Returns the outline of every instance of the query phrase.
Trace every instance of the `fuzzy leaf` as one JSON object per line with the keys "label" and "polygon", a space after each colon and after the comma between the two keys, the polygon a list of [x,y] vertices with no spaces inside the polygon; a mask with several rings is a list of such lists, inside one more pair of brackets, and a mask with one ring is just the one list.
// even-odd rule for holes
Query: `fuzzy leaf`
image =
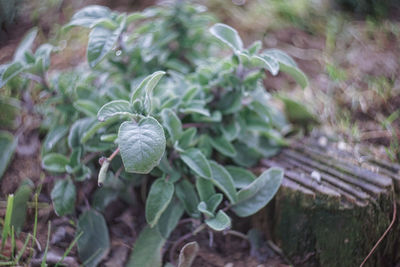
{"label": "fuzzy leaf", "polygon": [[121,124],[118,135],[118,142],[123,163],[127,172],[148,174],[155,166],[158,165],[165,150],[166,146],[166,142],[162,126],[152,117],[148,117],[141,119],[138,123],[127,121]]}
{"label": "fuzzy leaf", "polygon": [[236,151],[234,147],[224,136],[221,136],[217,138],[210,138],[211,144],[214,148],[215,149],[222,154],[228,157],[235,157],[236,155]]}
{"label": "fuzzy leaf", "polygon": [[232,206],[232,210],[240,217],[246,217],[254,214],[265,206],[271,200],[278,190],[281,184],[283,177],[283,170],[279,168],[270,168],[264,172],[255,180],[250,184],[242,189],[238,193],[238,200],[236,204]]}
{"label": "fuzzy leaf", "polygon": [[184,162],[193,172],[201,177],[208,179],[211,179],[211,170],[210,165],[206,158],[201,151],[197,149],[191,148],[180,154],[181,158]]}
{"label": "fuzzy leaf", "polygon": [[114,100],[103,105],[100,109],[97,114],[97,119],[100,121],[104,121],[108,119],[109,118],[119,115],[131,115],[132,113],[131,107],[129,102],[125,100]]}
{"label": "fuzzy leaf", "polygon": [[224,193],[232,204],[236,202],[237,200],[237,196],[232,177],[231,177],[229,173],[223,166],[219,164],[214,161],[210,161],[210,164],[212,172],[212,179],[211,181]]}
{"label": "fuzzy leaf", "polygon": [[7,167],[11,160],[17,146],[17,140],[13,135],[8,132],[4,131],[0,131],[0,152],[1,150],[0,157],[0,179],[1,179],[3,175],[7,168]]}
{"label": "fuzzy leaf", "polygon": [[66,171],[65,167],[68,165],[69,161],[64,155],[56,153],[52,153],[45,155],[42,160],[42,167],[46,170],[52,172],[59,172],[61,173]]}
{"label": "fuzzy leaf", "polygon": [[261,55],[261,57],[266,56],[272,57],[272,58],[276,59],[279,63],[279,69],[284,72],[288,74],[295,79],[295,80],[301,87],[305,88],[308,84],[308,79],[306,75],[300,70],[294,60],[288,55],[284,52],[280,50],[276,49],[268,49],[270,50],[265,50]]}
{"label": "fuzzy leaf", "polygon": [[106,7],[97,5],[90,5],[80,10],[73,15],[70,22],[66,25],[69,26],[80,26],[89,28],[96,24],[98,21],[104,18],[110,17],[111,13],[110,9]]}
{"label": "fuzzy leaf", "polygon": [[76,109],[84,114],[89,117],[95,117],[99,108],[97,104],[92,101],[88,100],[80,99],[75,102],[74,103],[73,105]]}
{"label": "fuzzy leaf", "polygon": [[51,197],[53,205],[55,211],[58,216],[63,216],[67,214],[71,214],[74,212],[76,197],[76,189],[74,184],[70,178],[62,179],[57,181],[54,186],[51,193]]}
{"label": "fuzzy leaf", "polygon": [[87,57],[89,64],[89,66],[93,68],[105,58],[107,54],[111,51],[120,35],[123,29],[122,25],[116,29],[117,30],[112,31],[108,29],[100,27],[95,28],[90,32],[89,37],[87,49]]}
{"label": "fuzzy leaf", "polygon": [[14,198],[12,214],[11,222],[10,223],[14,228],[16,232],[16,233],[20,233],[25,223],[26,217],[27,205],[32,193],[33,186],[34,186],[32,181],[28,179],[24,181],[23,181],[16,192]]}
{"label": "fuzzy leaf", "polygon": [[200,177],[196,179],[196,188],[202,202],[208,200],[211,196],[215,194],[215,191],[213,183],[208,179],[205,179]]}
{"label": "fuzzy leaf", "polygon": [[253,173],[243,168],[235,166],[225,166],[225,167],[232,177],[236,188],[243,188],[245,187],[254,181],[256,178]]}
{"label": "fuzzy leaf", "polygon": [[179,257],[178,267],[191,267],[195,258],[196,257],[199,250],[199,246],[197,242],[195,241],[194,241],[184,245],[180,252]]}
{"label": "fuzzy leaf", "polygon": [[163,123],[163,125],[167,130],[171,138],[173,144],[175,141],[179,140],[182,135],[182,124],[180,120],[176,114],[170,109],[165,109],[161,112],[161,116]]}
{"label": "fuzzy leaf", "polygon": [[212,34],[220,40],[229,46],[236,52],[241,51],[243,48],[243,43],[237,31],[231,27],[227,25],[220,23],[218,23],[214,25],[210,28],[211,35]]}
{"label": "fuzzy leaf", "polygon": [[24,70],[24,67],[22,63],[18,62],[14,62],[4,67],[5,68],[1,71],[0,72],[0,88],[4,86],[7,82],[19,74]]}
{"label": "fuzzy leaf", "polygon": [[196,192],[193,186],[190,182],[186,180],[183,180],[176,184],[176,195],[180,201],[182,203],[185,210],[190,216],[197,218],[199,217],[199,214],[197,210],[197,206],[199,202]]}
{"label": "fuzzy leaf", "polygon": [[183,206],[182,205],[177,199],[173,199],[169,204],[167,208],[163,214],[161,216],[158,222],[157,227],[161,235],[166,239],[168,238],[177,225],[184,212]]}
{"label": "fuzzy leaf", "polygon": [[231,221],[230,217],[224,212],[225,211],[219,210],[216,216],[212,218],[205,220],[206,224],[211,228],[216,231],[222,231],[230,227],[231,225]]}
{"label": "fuzzy leaf", "polygon": [[19,61],[25,62],[25,54],[27,51],[31,51],[31,48],[35,39],[37,35],[38,31],[37,27],[34,28],[32,28],[27,34],[26,33],[23,39],[19,44],[14,54],[14,59],[13,57],[14,62]]}
{"label": "fuzzy leaf", "polygon": [[77,235],[83,233],[77,242],[77,248],[80,259],[84,266],[89,267],[93,267],[97,266],[100,261],[106,256],[108,252],[110,247],[110,243],[108,229],[105,221],[103,216],[99,213],[93,210],[88,210],[81,214],[78,221],[77,226]]}
{"label": "fuzzy leaf", "polygon": [[151,227],[157,224],[160,217],[165,210],[172,199],[174,192],[174,185],[162,178],[159,178],[153,183],[150,189],[146,202],[146,210],[145,212],[146,216],[146,220]]}
{"label": "fuzzy leaf", "polygon": [[166,241],[160,234],[156,228],[145,227],[140,234],[134,245],[133,252],[126,266],[129,267],[162,267],[162,248]]}

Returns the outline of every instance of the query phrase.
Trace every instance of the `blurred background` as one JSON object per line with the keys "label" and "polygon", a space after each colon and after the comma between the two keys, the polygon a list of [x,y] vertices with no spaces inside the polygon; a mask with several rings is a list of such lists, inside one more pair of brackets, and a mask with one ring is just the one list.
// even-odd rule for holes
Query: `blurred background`
{"label": "blurred background", "polygon": [[[283,74],[266,79],[265,84],[270,92],[281,91],[289,94],[299,101],[306,104],[317,117],[324,131],[335,133],[345,141],[378,145],[379,154],[385,154],[391,161],[400,160],[400,22],[400,1],[396,0],[207,0],[193,1],[205,5],[215,16],[218,20],[237,28],[247,45],[260,38],[265,48],[279,47],[293,57],[310,79],[310,86],[302,91]],[[33,26],[38,26],[40,34],[36,44],[47,42],[63,47],[63,53],[54,55],[51,69],[63,69],[79,64],[85,56],[87,34],[76,29],[62,34],[60,29],[70,18],[76,10],[86,5],[95,4],[105,5],[119,11],[142,10],[159,1],[145,0],[88,0],[0,0],[0,64],[9,61],[22,36]]]}

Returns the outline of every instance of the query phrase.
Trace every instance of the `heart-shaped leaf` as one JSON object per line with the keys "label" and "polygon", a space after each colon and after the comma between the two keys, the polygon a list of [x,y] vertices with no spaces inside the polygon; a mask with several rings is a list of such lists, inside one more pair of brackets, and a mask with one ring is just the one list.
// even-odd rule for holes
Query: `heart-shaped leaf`
{"label": "heart-shaped leaf", "polygon": [[125,100],[115,100],[110,102],[109,102],[102,106],[98,112],[97,117],[99,121],[104,121],[108,119],[109,118],[120,115],[128,115],[128,116],[132,114],[132,111],[131,106],[129,102]]}
{"label": "heart-shaped leaf", "polygon": [[119,129],[117,142],[119,146],[121,155],[125,169],[127,172],[148,174],[155,166],[158,165],[165,150],[166,146],[166,140],[162,126],[152,117],[147,117],[142,119],[137,123],[129,121],[122,123]]}
{"label": "heart-shaped leaf", "polygon": [[232,210],[240,217],[246,217],[254,214],[265,206],[271,200],[278,190],[281,184],[283,177],[283,169],[273,167],[265,171],[255,180],[250,184],[242,189],[238,193],[238,200],[236,204],[232,206]]}
{"label": "heart-shaped leaf", "polygon": [[231,27],[227,25],[220,23],[218,23],[214,25],[210,28],[211,35],[212,34],[220,40],[232,48],[235,52],[240,52],[243,48],[243,43],[237,31]]}
{"label": "heart-shaped leaf", "polygon": [[152,227],[157,224],[160,217],[165,210],[172,199],[174,192],[174,186],[171,182],[167,182],[164,178],[159,178],[153,183],[150,189],[146,202],[146,209],[145,213],[148,224]]}
{"label": "heart-shaped leaf", "polygon": [[51,197],[53,205],[55,211],[58,216],[63,216],[67,214],[71,214],[74,212],[76,197],[76,189],[74,184],[70,178],[62,179],[57,181],[54,186],[51,193]]}
{"label": "heart-shaped leaf", "polygon": [[211,170],[210,165],[206,158],[201,151],[197,149],[192,148],[187,150],[180,154],[180,157],[189,168],[194,171],[195,174],[199,175],[199,176],[207,179],[211,179]]}
{"label": "heart-shaped leaf", "polygon": [[84,266],[91,267],[97,266],[100,261],[107,255],[110,247],[109,235],[106,223],[103,216],[99,213],[93,210],[88,210],[81,214],[78,221],[77,226],[77,235],[81,235],[77,242],[77,248],[80,259]]}

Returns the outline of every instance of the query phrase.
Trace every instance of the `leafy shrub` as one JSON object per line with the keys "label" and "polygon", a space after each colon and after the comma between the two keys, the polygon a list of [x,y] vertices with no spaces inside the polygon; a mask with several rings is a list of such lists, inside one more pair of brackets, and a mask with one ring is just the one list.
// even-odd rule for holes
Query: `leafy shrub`
{"label": "leafy shrub", "polygon": [[[129,266],[159,266],[161,262],[161,248],[184,214],[199,222],[195,233],[207,228],[220,232],[231,227],[230,211],[241,217],[251,216],[265,206],[279,189],[284,171],[276,167],[265,171],[257,177],[246,168],[256,165],[260,157],[268,157],[277,153],[284,142],[280,132],[287,124],[284,116],[270,104],[270,97],[261,83],[267,71],[274,75],[281,71],[288,73],[303,87],[307,85],[307,79],[290,57],[281,51],[273,49],[261,51],[261,42],[257,41],[245,48],[237,32],[227,25],[216,23],[207,32],[204,25],[212,23],[213,19],[199,5],[179,4],[173,7],[153,7],[139,13],[118,13],[101,6],[89,6],[77,12],[66,27],[78,26],[90,29],[87,50],[88,66],[81,65],[69,71],[53,72],[48,82],[46,73],[50,62],[50,52],[58,48],[47,44],[42,45],[33,53],[30,49],[35,34],[29,33],[18,49],[14,61],[2,67],[1,80],[3,84],[16,79],[31,79],[42,84],[42,98],[47,100],[37,106],[37,111],[43,114],[43,129],[48,131],[42,147],[42,166],[48,172],[61,175],[54,185],[51,195],[55,211],[60,216],[75,213],[76,186],[98,174],[99,187],[91,196],[92,210],[83,213],[78,220],[78,229],[86,229],[78,243],[78,252],[85,265],[96,265],[108,250],[109,242],[107,227],[101,213],[112,200],[120,198],[129,203],[135,202],[130,188],[146,185],[150,188],[146,196],[145,217],[148,224],[136,242]],[[103,240],[97,244],[87,241],[95,237]],[[222,48],[228,47],[234,52],[228,55]],[[99,159],[100,168],[96,160],[99,155],[110,155]],[[94,224],[98,230],[91,229],[87,224]]]}

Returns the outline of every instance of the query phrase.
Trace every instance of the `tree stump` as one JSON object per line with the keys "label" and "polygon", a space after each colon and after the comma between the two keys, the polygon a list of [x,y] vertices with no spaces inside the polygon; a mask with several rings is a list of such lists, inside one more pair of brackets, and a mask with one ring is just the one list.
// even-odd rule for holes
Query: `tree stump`
{"label": "tree stump", "polygon": [[[389,225],[393,217],[395,191],[399,192],[400,184],[400,165],[382,161],[363,154],[359,155],[355,153],[338,149],[336,144],[327,144],[323,146],[309,140],[293,144],[290,148],[284,149],[277,157],[262,160],[262,165],[266,167],[279,166],[285,169],[285,176],[281,187],[273,202],[268,205],[266,209],[257,214],[253,221],[260,221],[261,216],[266,223],[262,227],[267,234],[283,251],[286,256],[297,266],[359,266]],[[400,261],[400,228],[397,220],[393,227],[374,253],[367,262],[365,266],[393,266]]]}

